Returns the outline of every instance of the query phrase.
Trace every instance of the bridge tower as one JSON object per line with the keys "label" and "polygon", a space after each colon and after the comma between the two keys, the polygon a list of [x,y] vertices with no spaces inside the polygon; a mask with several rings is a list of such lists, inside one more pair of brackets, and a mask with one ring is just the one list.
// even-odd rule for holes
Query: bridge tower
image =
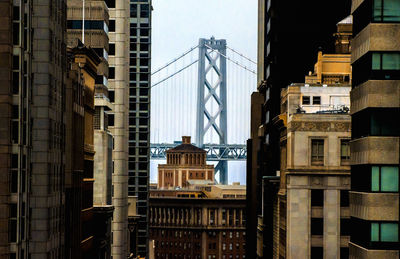
{"label": "bridge tower", "polygon": [[[206,134],[212,131],[216,133],[219,139],[219,144],[223,145],[227,145],[227,79],[226,56],[226,40],[217,40],[213,37],[210,39],[199,39],[199,46],[198,73],[198,84],[196,130],[196,144],[203,149],[204,145],[204,138]],[[228,180],[227,173],[228,165],[226,160],[220,160],[215,169],[216,173],[219,172],[221,184],[227,184]],[[217,108],[215,113],[210,108],[210,102],[216,103]],[[216,80],[213,79],[216,75]]]}

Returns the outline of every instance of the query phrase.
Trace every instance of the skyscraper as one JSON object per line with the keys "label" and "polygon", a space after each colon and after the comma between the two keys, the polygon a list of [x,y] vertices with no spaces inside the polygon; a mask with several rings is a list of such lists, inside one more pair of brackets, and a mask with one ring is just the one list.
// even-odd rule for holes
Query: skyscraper
{"label": "skyscraper", "polygon": [[[248,189],[247,196],[247,242],[248,246],[246,250],[248,258],[255,258],[256,244],[257,215],[261,214],[261,190],[262,176],[275,176],[280,169],[279,132],[272,122],[273,118],[279,115],[280,109],[280,90],[293,82],[301,82],[306,74],[311,70],[315,62],[313,54],[317,52],[320,46],[324,52],[332,53],[334,49],[332,42],[332,35],[336,30],[336,23],[349,15],[350,4],[348,0],[313,1],[269,0],[259,0],[258,57],[258,69],[257,92],[252,95],[251,136],[248,142],[247,185]],[[272,222],[269,222],[268,228],[272,228]]]}
{"label": "skyscraper", "polygon": [[352,222],[352,229],[350,247],[350,258],[399,258],[400,239],[399,232],[399,179],[400,157],[400,43],[400,2],[387,0],[352,1],[352,11],[354,23],[354,38],[352,42],[352,57],[353,79],[351,98],[351,107],[352,111],[351,174],[350,211]]}
{"label": "skyscraper", "polygon": [[129,173],[128,188],[128,196],[138,196],[137,205],[137,212],[139,216],[137,244],[138,250],[136,255],[144,256],[148,254],[148,220],[149,180],[150,174],[149,170],[150,138],[150,93],[151,87],[150,83],[151,61],[151,13],[152,9],[151,0],[131,0],[130,6],[129,33],[130,31],[129,44],[129,112],[129,162],[128,169]]}
{"label": "skyscraper", "polygon": [[64,79],[66,68],[65,30],[66,8],[66,1],[28,1],[4,1],[0,2],[1,18],[1,40],[0,44],[1,66],[0,106],[1,126],[0,148],[1,172],[0,204],[1,208],[0,239],[0,258],[63,258],[64,246],[63,229],[64,207],[64,120],[63,116],[64,106]]}

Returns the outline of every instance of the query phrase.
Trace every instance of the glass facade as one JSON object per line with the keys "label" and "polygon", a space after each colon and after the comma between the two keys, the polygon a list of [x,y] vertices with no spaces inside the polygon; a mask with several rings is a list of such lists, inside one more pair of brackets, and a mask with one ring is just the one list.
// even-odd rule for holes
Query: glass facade
{"label": "glass facade", "polygon": [[150,82],[151,60],[151,1],[147,0],[137,1],[131,0],[130,5],[130,24],[129,79],[129,153],[128,170],[129,174],[128,187],[128,196],[138,196],[137,208],[137,212],[140,217],[138,224],[138,234],[137,238],[138,246],[138,254],[142,256],[147,254],[148,232],[148,202],[149,180],[150,173],[149,168],[150,140],[150,98],[151,86]]}

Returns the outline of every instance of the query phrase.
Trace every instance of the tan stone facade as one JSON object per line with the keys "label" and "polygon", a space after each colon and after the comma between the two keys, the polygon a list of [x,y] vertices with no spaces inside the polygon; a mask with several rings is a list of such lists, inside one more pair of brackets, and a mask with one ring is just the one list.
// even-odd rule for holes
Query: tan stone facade
{"label": "tan stone facade", "polygon": [[192,145],[190,141],[191,138],[184,136],[182,139],[182,144],[173,149],[167,150],[167,164],[162,164],[158,166],[158,189],[164,189],[182,187],[184,188],[188,186],[188,180],[205,180],[214,183],[214,165],[206,165],[206,151],[203,150]]}
{"label": "tan stone facade", "polygon": [[[245,226],[246,222],[245,205],[245,197],[238,195],[244,195],[246,186],[232,185],[201,186],[200,190],[191,190],[187,189],[177,190],[151,190],[150,195],[150,238],[154,243],[154,258],[170,258],[176,256],[184,258],[189,258],[198,259],[207,258],[214,259],[245,258]],[[222,188],[228,197],[220,196]]]}

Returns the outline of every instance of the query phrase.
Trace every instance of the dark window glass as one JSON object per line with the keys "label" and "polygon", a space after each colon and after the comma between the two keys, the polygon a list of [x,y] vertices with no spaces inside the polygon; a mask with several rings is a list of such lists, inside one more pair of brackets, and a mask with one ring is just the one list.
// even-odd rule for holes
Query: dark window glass
{"label": "dark window glass", "polygon": [[150,13],[149,6],[148,4],[143,4],[139,6],[141,7],[140,14],[141,18],[148,18],[149,16],[149,11]]}
{"label": "dark window glass", "polygon": [[115,8],[116,7],[115,4],[115,0],[107,0],[105,1],[109,9],[110,8]]}
{"label": "dark window glass", "polygon": [[109,90],[108,94],[110,102],[114,102],[115,100],[115,92],[113,90]]}
{"label": "dark window glass", "polygon": [[311,259],[322,259],[323,257],[323,247],[311,247]]}
{"label": "dark window glass", "polygon": [[19,56],[17,55],[13,55],[13,68],[14,70],[18,70],[19,68],[19,62],[20,64]]}
{"label": "dark window glass", "polygon": [[320,105],[321,103],[321,97],[319,96],[313,96],[313,105]]}
{"label": "dark window glass", "polygon": [[115,32],[116,25],[115,24],[115,20],[110,19],[109,22],[109,32]]}
{"label": "dark window glass", "polygon": [[340,258],[343,259],[348,259],[349,257],[349,248],[347,247],[341,247],[340,250]]}
{"label": "dark window glass", "polygon": [[115,44],[114,43],[110,43],[109,46],[109,53],[107,54],[111,55],[115,55]]}
{"label": "dark window glass", "polygon": [[114,119],[115,115],[113,114],[108,114],[108,125],[110,126],[114,126]]}
{"label": "dark window glass", "polygon": [[323,235],[323,218],[311,218],[311,235]]}
{"label": "dark window glass", "polygon": [[340,190],[340,203],[341,207],[348,207],[349,205],[349,191],[347,190]]}
{"label": "dark window glass", "polygon": [[12,91],[13,94],[18,94],[19,92],[19,72],[13,72],[12,77],[13,75],[13,79],[12,86],[13,86]]}
{"label": "dark window glass", "polygon": [[109,67],[109,79],[115,79],[115,67]]}
{"label": "dark window glass", "polygon": [[137,18],[137,6],[139,5],[135,4],[131,4],[130,7],[130,17],[133,18]]}
{"label": "dark window glass", "polygon": [[324,202],[324,190],[322,189],[311,189],[311,206],[323,206]]}
{"label": "dark window glass", "polygon": [[349,218],[341,218],[340,221],[340,235],[343,236],[348,236],[350,235],[350,231],[351,227],[350,220]]}
{"label": "dark window glass", "polygon": [[310,96],[303,96],[302,99],[302,104],[305,105],[309,105],[310,103]]}

